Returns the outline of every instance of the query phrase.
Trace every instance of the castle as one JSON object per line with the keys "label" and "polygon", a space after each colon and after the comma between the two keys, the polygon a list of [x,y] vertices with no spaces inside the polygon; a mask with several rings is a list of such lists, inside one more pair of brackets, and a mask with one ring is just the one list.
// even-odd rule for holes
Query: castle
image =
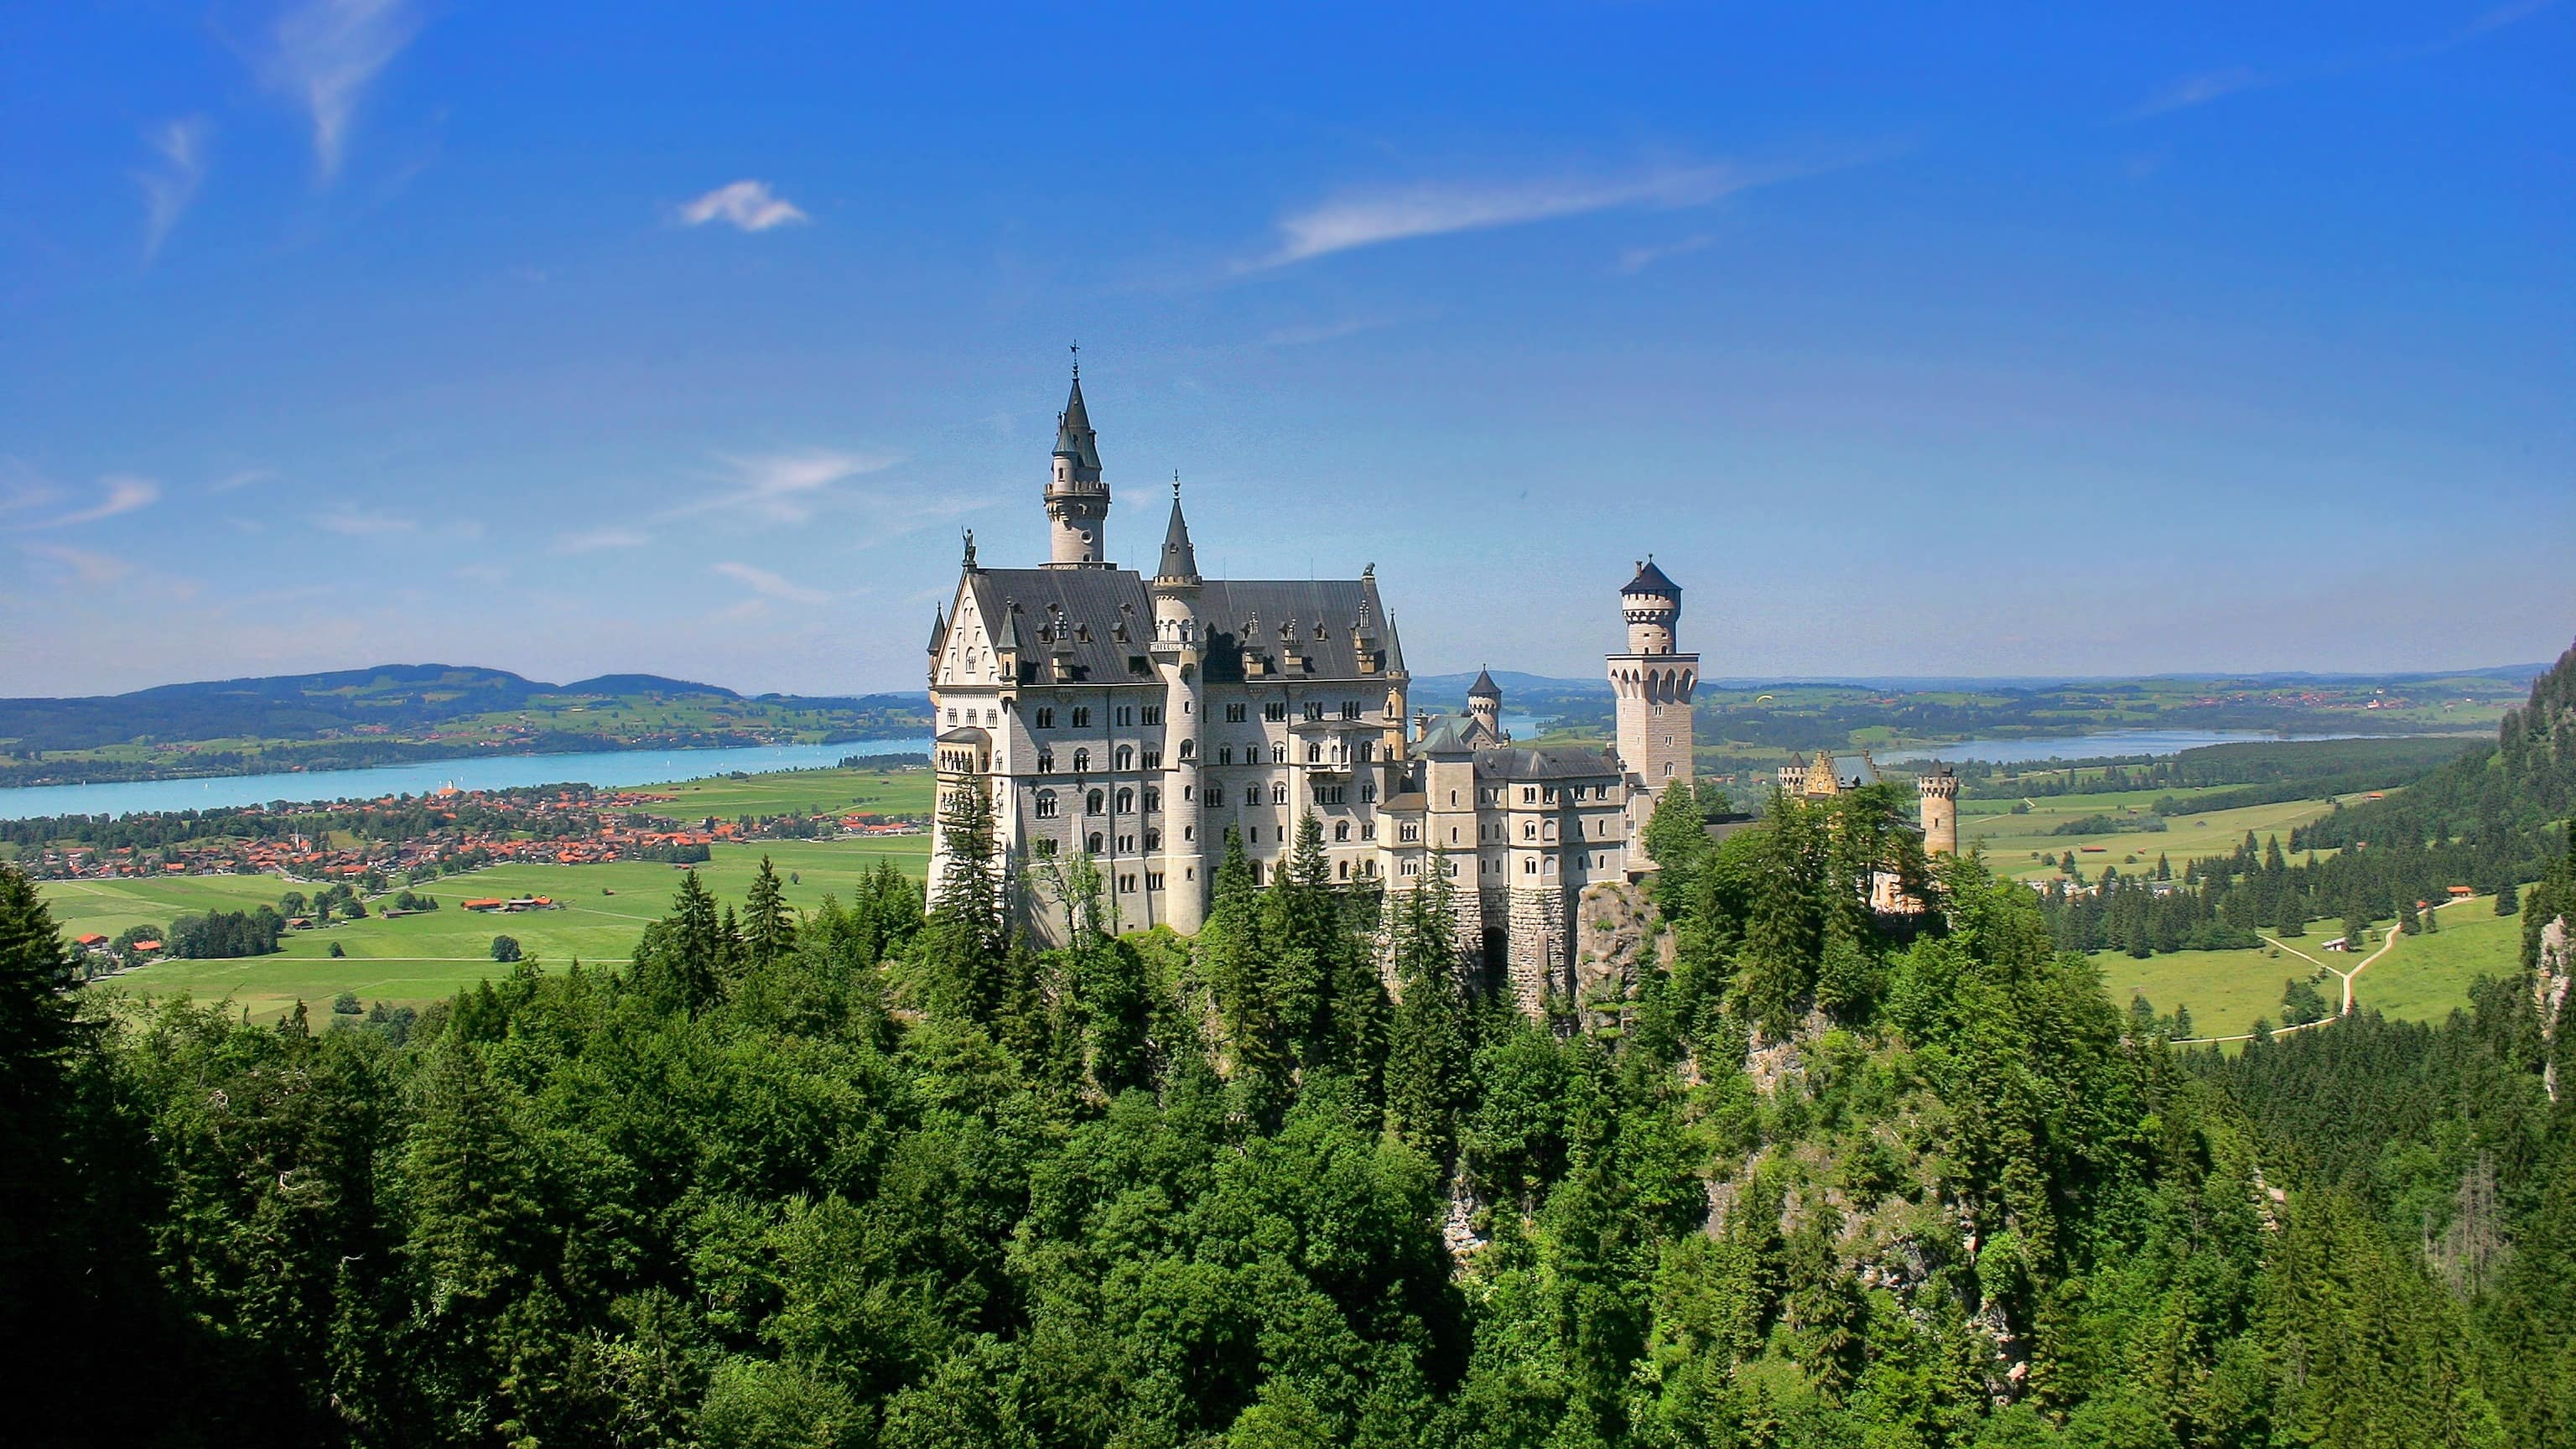
{"label": "castle", "polygon": [[[969,533],[952,602],[935,612],[927,658],[940,800],[980,786],[990,794],[1005,875],[1024,902],[1049,858],[1090,855],[1118,928],[1199,931],[1228,827],[1239,830],[1257,883],[1276,878],[1304,815],[1317,816],[1334,880],[1402,889],[1438,869],[1453,879],[1462,940],[1531,1007],[1572,983],[1576,905],[1587,886],[1629,882],[1650,869],[1641,834],[1662,790],[1693,781],[1692,699],[1700,658],[1679,648],[1682,589],[1648,558],[1619,592],[1626,648],[1605,659],[1617,702],[1614,749],[1517,746],[1501,725],[1502,692],[1481,672],[1462,715],[1410,712],[1404,651],[1370,565],[1350,580],[1212,580],[1201,575],[1176,483],[1161,549],[1150,573],[1111,563],[1106,539],[1111,497],[1077,371],[1060,422],[1043,500],[1051,530],[1050,561],[1036,568],[986,568]],[[939,891],[950,846],[943,826],[933,830],[930,889]],[[1028,909],[1024,923],[1045,939],[1060,929],[1048,911]]]}

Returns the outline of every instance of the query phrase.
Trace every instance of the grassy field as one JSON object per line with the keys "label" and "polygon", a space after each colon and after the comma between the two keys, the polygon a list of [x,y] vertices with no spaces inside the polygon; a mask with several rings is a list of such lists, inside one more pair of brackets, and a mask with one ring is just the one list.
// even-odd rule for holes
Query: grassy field
{"label": "grassy field", "polygon": [[[2495,917],[2491,897],[2480,897],[2441,909],[2438,932],[2405,938],[2361,974],[2354,986],[2355,1004],[2401,1020],[2436,1021],[2469,1004],[2468,986],[2481,975],[2508,976],[2520,970],[2520,917]],[[2094,955],[2108,993],[2122,1006],[2142,992],[2160,1014],[2187,1005],[2199,1036],[2221,1036],[2248,1033],[2257,1017],[2279,1024],[2284,981],[2316,972],[2316,964],[2270,946],[2242,951],[2172,953],[2140,959],[2113,951]],[[2359,958],[2323,952],[2317,944],[2335,932],[2331,926],[2315,922],[2308,937],[2288,939],[2288,944],[2318,961],[2348,971]],[[2340,1001],[2341,984],[2331,974],[2317,986],[2331,1004]]]}
{"label": "grassy field", "polygon": [[[2053,835],[2059,825],[2099,814],[2151,819],[2154,800],[2171,791],[2141,791],[2037,799],[2027,814],[2011,815],[2009,801],[1965,802],[1977,810],[1963,808],[1960,823],[1962,845],[1983,847],[1992,869],[2014,878],[2029,879],[2055,874],[2055,867],[2044,865],[2039,857],[2076,850],[2086,879],[2098,878],[2102,865],[2118,865],[2131,874],[2136,866],[2151,866],[2160,853],[2168,857],[2177,873],[2188,859],[2232,853],[2250,829],[2261,842],[2276,834],[2286,843],[2291,829],[2321,817],[2332,808],[2328,800],[2297,801],[2170,817],[2162,833],[2123,831],[2081,836]],[[2104,846],[2101,854],[2081,854],[2083,846]]]}
{"label": "grassy field", "polygon": [[[422,887],[442,904],[439,911],[387,921],[379,916],[285,936],[279,954],[234,960],[168,961],[130,971],[93,988],[160,997],[186,990],[203,1002],[229,996],[258,1020],[276,1019],[301,999],[319,1013],[340,990],[355,991],[363,1000],[418,1004],[443,998],[497,970],[488,953],[493,936],[509,934],[545,966],[625,960],[648,923],[665,912],[681,872],[673,866],[632,861],[598,865],[506,864]],[[197,876],[172,879],[44,882],[39,887],[67,934],[116,933],[135,923],[165,926],[177,915],[273,904],[285,890],[311,887],[269,876]],[[874,840],[765,842],[716,846],[698,874],[720,901],[739,902],[765,853],[774,861],[792,905],[811,910],[828,892],[849,898],[853,881],[887,859],[917,878],[926,870],[927,836],[902,836]],[[854,807],[899,812],[926,809],[931,785],[927,773],[824,771],[688,782],[664,789],[682,798],[666,811],[726,816]],[[465,912],[457,903],[473,897],[549,895],[564,909],[499,916]],[[338,960],[327,955],[334,942],[347,954]]]}

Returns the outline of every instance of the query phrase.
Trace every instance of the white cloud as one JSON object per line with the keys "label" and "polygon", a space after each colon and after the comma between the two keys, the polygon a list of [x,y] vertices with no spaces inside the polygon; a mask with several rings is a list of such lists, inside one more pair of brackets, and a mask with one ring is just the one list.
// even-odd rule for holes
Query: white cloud
{"label": "white cloud", "polygon": [[52,562],[70,571],[80,583],[87,585],[103,585],[116,582],[131,571],[131,565],[114,557],[62,545],[42,543],[25,543],[20,546],[24,552]]}
{"label": "white cloud", "polygon": [[826,602],[830,596],[827,592],[802,587],[772,571],[736,561],[724,561],[711,565],[711,571],[744,585],[763,597],[811,605]]}
{"label": "white cloud", "polygon": [[335,175],[343,158],[350,123],[367,87],[416,35],[422,20],[412,0],[309,0],[280,16],[265,69],[267,82],[305,108],[311,117],[317,162],[325,180]]}
{"label": "white cloud", "polygon": [[204,175],[206,144],[210,128],[204,117],[188,117],[168,123],[144,138],[161,160],[157,167],[132,173],[143,194],[146,207],[145,261],[152,259],[195,197]]}
{"label": "white cloud", "polygon": [[788,201],[775,195],[766,182],[745,179],[717,188],[684,204],[677,213],[684,224],[695,226],[719,219],[747,232],[760,232],[782,224],[807,221],[807,214]]}
{"label": "white cloud", "polygon": [[2236,67],[2185,76],[2173,82],[2128,112],[2128,119],[2140,119],[2200,105],[2232,95],[2277,84],[2279,80],[2246,67]]}
{"label": "white cloud", "polygon": [[1610,210],[1643,207],[1674,208],[1704,205],[1773,177],[1730,165],[1662,168],[1623,178],[1573,177],[1489,184],[1434,183],[1354,193],[1282,219],[1278,249],[1244,269],[1276,267],[1335,253],[1399,240],[1502,227]]}
{"label": "white cloud", "polygon": [[150,479],[125,475],[111,475],[100,479],[101,498],[98,502],[87,508],[47,520],[32,527],[47,529],[80,525],[139,510],[157,501],[161,492],[159,485]]}
{"label": "white cloud", "polygon": [[662,520],[713,513],[746,515],[774,523],[799,523],[808,520],[828,489],[845,480],[891,467],[894,458],[826,450],[812,450],[798,453],[734,457],[718,455],[730,475],[727,486],[711,496],[663,512]]}
{"label": "white cloud", "polygon": [[649,537],[638,530],[611,527],[561,536],[555,543],[553,551],[563,554],[581,554],[611,549],[642,547],[650,542]]}
{"label": "white cloud", "polygon": [[1633,246],[1622,249],[1615,266],[1619,273],[1633,276],[1659,261],[1701,250],[1712,244],[1714,237],[1707,233],[1699,233],[1673,243]]}
{"label": "white cloud", "polygon": [[275,470],[263,467],[252,467],[237,470],[218,479],[208,486],[208,492],[216,494],[229,493],[250,485],[270,480],[278,476]]}
{"label": "white cloud", "polygon": [[316,526],[326,531],[352,538],[374,537],[414,532],[418,527],[418,521],[409,517],[344,508],[316,519]]}
{"label": "white cloud", "polygon": [[1337,340],[1388,325],[1387,320],[1375,318],[1354,318],[1336,322],[1294,325],[1273,330],[1264,337],[1264,344],[1271,347],[1291,347],[1317,344]]}

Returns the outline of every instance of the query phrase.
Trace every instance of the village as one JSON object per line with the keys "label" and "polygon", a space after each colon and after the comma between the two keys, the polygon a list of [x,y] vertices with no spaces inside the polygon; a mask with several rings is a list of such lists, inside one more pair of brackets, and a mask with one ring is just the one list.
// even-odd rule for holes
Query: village
{"label": "village", "polygon": [[36,879],[65,880],[266,874],[300,882],[343,883],[370,895],[500,863],[593,864],[638,860],[684,865],[702,862],[713,845],[771,840],[857,839],[922,834],[928,821],[916,816],[868,812],[677,820],[656,811],[675,797],[649,791],[551,787],[545,790],[468,791],[449,786],[424,797],[399,796],[315,805],[252,806],[180,817],[129,816],[109,824],[76,817],[55,823],[51,841],[19,841],[18,867]]}

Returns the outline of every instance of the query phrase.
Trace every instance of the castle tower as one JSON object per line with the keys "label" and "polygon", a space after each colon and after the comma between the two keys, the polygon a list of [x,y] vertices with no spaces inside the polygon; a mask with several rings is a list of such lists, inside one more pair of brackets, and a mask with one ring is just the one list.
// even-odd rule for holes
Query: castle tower
{"label": "castle tower", "polygon": [[1171,514],[1155,574],[1148,583],[1156,621],[1152,657],[1165,686],[1163,769],[1163,836],[1160,860],[1164,881],[1164,921],[1183,934],[1196,934],[1202,927],[1211,879],[1200,863],[1215,857],[1201,838],[1203,822],[1197,741],[1202,685],[1202,643],[1196,612],[1202,582],[1181,505],[1176,476]]}
{"label": "castle tower", "polygon": [[1956,805],[1960,781],[1947,765],[1936,765],[1917,778],[1921,810],[1921,820],[1927,856],[1955,855],[1959,852]]}
{"label": "castle tower", "polygon": [[1059,415],[1059,432],[1053,453],[1051,477],[1043,493],[1051,527],[1051,567],[1106,567],[1105,524],[1110,498],[1080,385],[1077,364],[1066,409]]}
{"label": "castle tower", "polygon": [[1690,782],[1693,776],[1693,736],[1690,704],[1700,660],[1698,654],[1677,652],[1677,634],[1682,592],[1649,558],[1639,563],[1636,576],[1621,592],[1627,651],[1607,656],[1608,675],[1617,698],[1617,752],[1625,773],[1657,797],[1674,782]]}
{"label": "castle tower", "polygon": [[1492,743],[1499,744],[1505,741],[1500,725],[1501,691],[1487,671],[1480,669],[1479,675],[1470,687],[1467,696],[1467,712],[1483,730]]}

